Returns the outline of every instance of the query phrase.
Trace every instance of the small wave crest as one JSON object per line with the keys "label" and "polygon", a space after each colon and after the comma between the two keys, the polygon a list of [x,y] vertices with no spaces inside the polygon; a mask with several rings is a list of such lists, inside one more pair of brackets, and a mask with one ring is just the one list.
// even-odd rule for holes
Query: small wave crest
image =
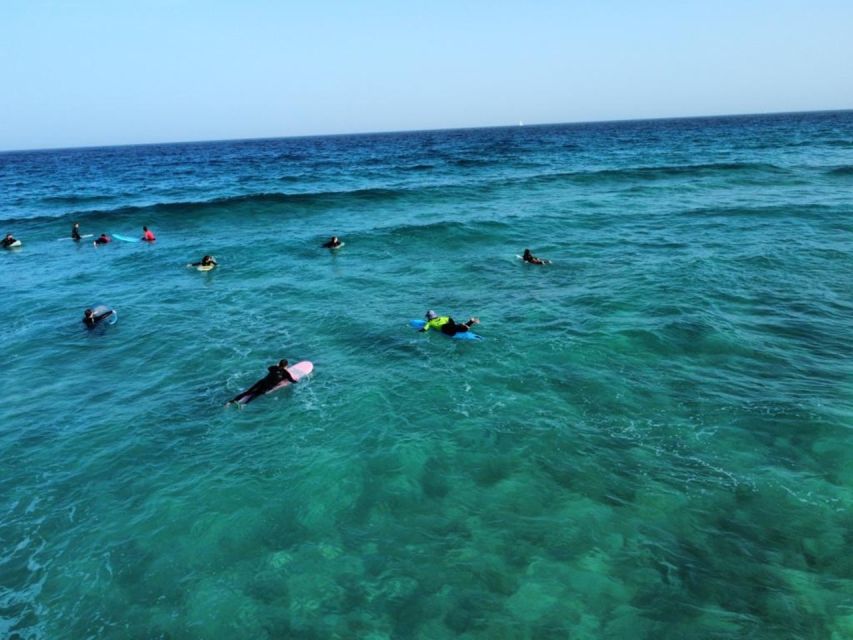
{"label": "small wave crest", "polygon": [[249,205],[296,204],[306,206],[333,206],[348,202],[362,202],[377,203],[407,196],[413,191],[409,189],[379,188],[367,188],[347,191],[327,191],[298,193],[266,192],[218,197],[205,200],[164,202],[136,205],[127,205],[109,209],[76,210],[65,214],[47,215],[28,218],[13,218],[3,221],[9,223],[25,222],[30,223],[47,222],[68,219],[76,220],[89,217],[119,217],[141,214],[155,214],[159,212],[177,213],[186,215],[212,208]]}
{"label": "small wave crest", "polygon": [[785,170],[775,165],[767,163],[754,163],[735,162],[731,163],[711,163],[692,165],[679,165],[636,167],[619,170],[612,170],[608,169],[580,174],[574,174],[593,180],[605,179],[648,180],[656,180],[677,177],[692,177],[708,175],[735,173],[741,174],[750,172],[763,173],[781,173]]}
{"label": "small wave crest", "polygon": [[47,204],[54,204],[68,206],[75,206],[88,203],[107,202],[115,199],[116,196],[107,194],[64,194],[66,195],[46,196],[40,200]]}
{"label": "small wave crest", "polygon": [[839,166],[827,171],[827,175],[837,177],[853,177],[853,165],[842,165],[844,166]]}

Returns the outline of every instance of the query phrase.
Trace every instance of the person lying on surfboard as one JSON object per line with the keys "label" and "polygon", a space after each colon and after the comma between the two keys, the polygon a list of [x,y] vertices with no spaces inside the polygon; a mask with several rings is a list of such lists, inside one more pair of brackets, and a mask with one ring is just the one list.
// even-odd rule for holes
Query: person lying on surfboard
{"label": "person lying on surfboard", "polygon": [[324,248],[338,248],[343,244],[337,236],[332,236],[329,241],[328,241],[321,246]]}
{"label": "person lying on surfboard", "polygon": [[281,380],[288,380],[292,383],[296,385],[297,381],[293,376],[287,368],[288,366],[288,361],[285,359],[281,359],[278,364],[279,369],[281,374]]}
{"label": "person lying on surfboard", "polygon": [[551,263],[550,261],[544,260],[537,257],[533,256],[529,249],[525,249],[522,258],[523,261],[529,263],[537,265],[542,265]]}
{"label": "person lying on surfboard", "polygon": [[255,397],[266,393],[285,379],[289,380],[291,383],[296,384],[297,382],[286,368],[287,364],[287,360],[282,360],[276,365],[270,365],[266,376],[252,385],[250,388],[237,395],[225,404],[235,403],[247,396],[253,396],[247,402]]}
{"label": "person lying on surfboard", "polygon": [[12,234],[7,234],[3,240],[2,243],[3,248],[8,248],[12,246],[17,240],[14,238]]}
{"label": "person lying on surfboard", "polygon": [[426,323],[423,328],[419,329],[420,332],[426,332],[431,328],[436,329],[447,335],[451,336],[469,331],[470,327],[479,323],[479,319],[472,317],[465,323],[457,324],[450,316],[438,316],[434,310],[428,310],[425,315]]}
{"label": "person lying on surfboard", "polygon": [[213,257],[209,255],[204,255],[200,262],[190,263],[190,266],[217,266],[218,264]]}
{"label": "person lying on surfboard", "polygon": [[111,242],[111,239],[107,234],[103,233],[92,243],[95,245],[107,244],[107,243]]}
{"label": "person lying on surfboard", "polygon": [[109,310],[101,314],[95,315],[94,310],[88,307],[84,312],[84,316],[82,321],[88,329],[94,328],[97,324],[97,323],[113,314],[113,310]]}

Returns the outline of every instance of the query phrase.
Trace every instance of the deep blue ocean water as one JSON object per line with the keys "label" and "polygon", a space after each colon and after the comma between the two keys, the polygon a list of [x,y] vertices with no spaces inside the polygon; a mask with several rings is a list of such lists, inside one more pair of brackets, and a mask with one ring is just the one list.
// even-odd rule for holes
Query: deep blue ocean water
{"label": "deep blue ocean water", "polygon": [[[5,354],[0,383],[0,638],[221,638],[760,639],[853,638],[853,111],[1,153],[0,230],[23,240],[21,249],[0,251],[0,334]],[[222,405],[282,357],[316,364],[310,379],[239,409]],[[407,327],[429,308],[461,319],[477,315],[482,342],[458,342]],[[100,248],[66,239],[75,220],[83,233],[139,235],[147,224],[159,237],[153,246],[116,242]],[[118,324],[86,332],[80,321],[83,309],[100,302],[119,310]],[[208,274],[185,267],[207,252],[221,265]],[[515,258],[527,247],[554,264],[535,268]],[[334,233],[347,245],[333,254],[318,246]]]}

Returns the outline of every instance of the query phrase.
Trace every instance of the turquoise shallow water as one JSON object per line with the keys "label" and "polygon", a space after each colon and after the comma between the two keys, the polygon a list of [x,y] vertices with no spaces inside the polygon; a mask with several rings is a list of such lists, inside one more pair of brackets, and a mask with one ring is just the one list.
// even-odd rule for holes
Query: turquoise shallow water
{"label": "turquoise shallow water", "polygon": [[[847,638],[853,636],[853,379],[853,256],[853,114],[848,112],[0,154],[0,217],[24,247],[0,254],[4,399],[0,419],[0,636],[12,638]],[[281,357],[316,363],[309,380],[238,409],[221,406]],[[483,342],[467,343],[414,332],[406,324],[429,308],[461,318],[478,315]],[[115,243],[97,250],[62,239],[76,219],[86,233],[137,233],[145,223],[159,235],[155,245]],[[78,320],[84,307],[104,302],[119,309],[119,323],[87,334]],[[523,265],[514,256],[526,247],[555,262],[546,268]],[[201,274],[184,266],[208,252],[221,267]],[[333,255],[317,248],[334,232],[347,246]]]}

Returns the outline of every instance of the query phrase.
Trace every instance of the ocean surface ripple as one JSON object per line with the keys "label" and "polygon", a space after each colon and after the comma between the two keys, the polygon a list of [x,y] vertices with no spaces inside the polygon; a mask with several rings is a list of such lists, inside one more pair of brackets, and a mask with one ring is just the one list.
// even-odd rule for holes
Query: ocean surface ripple
{"label": "ocean surface ripple", "polygon": [[[22,239],[23,247],[0,253],[4,400],[0,410],[0,637],[12,639],[101,638],[225,639],[336,638],[832,639],[853,638],[853,163],[853,112],[833,112],[0,153],[0,230]],[[239,409],[222,405],[282,357],[316,364],[309,379]],[[414,333],[406,324],[427,310],[481,319],[479,343]],[[138,235],[144,223],[159,236],[152,246],[118,242],[99,248],[66,239],[75,220],[85,233]],[[79,321],[84,308],[98,303],[118,309],[118,324],[86,332]],[[516,259],[526,246],[554,264],[536,268]],[[205,274],[185,267],[209,252],[220,266]],[[333,233],[347,244],[334,254],[318,248]]]}

